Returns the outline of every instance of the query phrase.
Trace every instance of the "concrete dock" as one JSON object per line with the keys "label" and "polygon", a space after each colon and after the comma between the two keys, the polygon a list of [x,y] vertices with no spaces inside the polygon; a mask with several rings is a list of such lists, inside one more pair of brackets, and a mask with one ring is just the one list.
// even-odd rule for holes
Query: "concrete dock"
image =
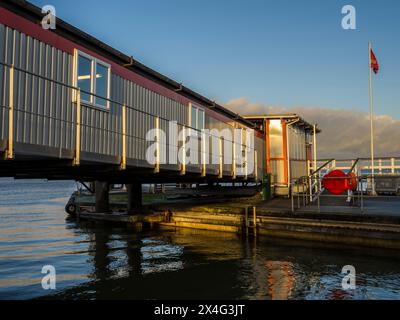
{"label": "concrete dock", "polygon": [[138,228],[187,228],[218,231],[242,234],[244,236],[264,236],[306,240],[319,242],[334,243],[372,247],[379,247],[400,249],[400,198],[396,197],[372,198],[366,198],[364,210],[362,214],[359,208],[347,206],[322,206],[319,213],[314,206],[305,207],[293,213],[291,209],[291,201],[287,199],[276,199],[269,201],[264,201],[258,196],[234,200],[230,199],[200,199],[174,200],[148,205],[144,207],[141,214],[127,214],[126,212],[98,213],[83,209],[78,215],[78,219],[84,219],[131,224]]}

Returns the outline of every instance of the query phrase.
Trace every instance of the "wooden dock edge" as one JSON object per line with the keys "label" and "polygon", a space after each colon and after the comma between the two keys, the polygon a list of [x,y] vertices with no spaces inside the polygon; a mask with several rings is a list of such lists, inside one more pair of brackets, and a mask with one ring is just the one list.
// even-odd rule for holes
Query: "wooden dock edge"
{"label": "wooden dock edge", "polygon": [[373,223],[369,222],[309,219],[268,216],[253,217],[251,211],[246,222],[245,214],[238,214],[212,213],[210,209],[206,214],[196,211],[181,211],[173,212],[169,210],[145,215],[129,215],[118,213],[109,214],[103,213],[81,213],[78,219],[85,219],[109,222],[123,223],[133,225],[140,230],[144,227],[157,228],[185,228],[242,234],[244,236],[271,237],[304,240],[308,241],[383,248],[400,249],[400,224]]}

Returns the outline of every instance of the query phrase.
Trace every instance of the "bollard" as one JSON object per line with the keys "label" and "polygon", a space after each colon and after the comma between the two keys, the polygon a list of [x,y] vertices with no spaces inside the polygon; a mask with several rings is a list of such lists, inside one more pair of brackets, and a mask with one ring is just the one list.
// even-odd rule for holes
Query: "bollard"
{"label": "bollard", "polygon": [[271,191],[271,174],[267,173],[269,174],[264,175],[262,181],[262,191],[263,199],[264,201],[269,200],[272,198]]}

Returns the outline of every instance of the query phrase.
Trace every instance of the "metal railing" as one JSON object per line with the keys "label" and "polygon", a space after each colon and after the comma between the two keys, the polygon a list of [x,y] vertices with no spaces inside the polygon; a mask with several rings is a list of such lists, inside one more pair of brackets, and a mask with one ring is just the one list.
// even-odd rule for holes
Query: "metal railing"
{"label": "metal railing", "polygon": [[[321,204],[320,201],[321,196],[328,196],[327,194],[323,195],[325,190],[322,183],[323,179],[331,179],[324,176],[329,171],[334,170],[331,168],[335,166],[336,159],[328,159],[328,160],[319,161],[322,162],[315,172],[310,168],[310,173],[308,176],[292,179],[290,186],[291,204],[292,212],[296,210],[295,199],[297,199],[297,209],[299,209],[303,206],[316,203],[319,212]],[[352,161],[350,168],[348,169],[348,173],[355,173],[357,181],[362,178],[358,176],[358,167],[359,159],[357,159]],[[352,199],[353,194],[348,193],[347,195],[333,196],[336,197],[346,197],[348,201]],[[351,177],[344,177],[343,179],[349,180]],[[362,201],[357,197],[358,203],[362,203]],[[360,190],[357,185],[357,190]],[[336,179],[338,178],[331,178]]]}
{"label": "metal railing", "polygon": [[[134,112],[139,116],[151,118],[155,125],[155,129],[160,129],[160,122],[165,121],[175,121],[178,127],[184,131],[189,130],[196,133],[199,142],[199,150],[196,151],[200,158],[199,164],[202,168],[202,175],[206,174],[206,163],[202,159],[209,159],[207,165],[218,165],[219,171],[219,175],[222,179],[222,169],[223,171],[222,159],[224,144],[228,143],[232,144],[233,148],[245,148],[254,154],[254,170],[253,175],[257,179],[258,164],[257,163],[257,150],[253,147],[238,143],[233,139],[227,139],[214,135],[210,133],[204,134],[201,129],[194,128],[178,121],[145,111],[144,108],[139,108],[128,104],[124,102],[116,101],[81,89],[72,85],[38,74],[29,71],[0,61],[0,66],[3,66],[4,79],[3,86],[0,90],[4,90],[4,94],[3,100],[7,101],[4,97],[8,95],[8,105],[0,100],[0,108],[9,112],[4,112],[5,121],[8,125],[7,139],[7,143],[5,151],[5,158],[11,161],[14,157],[14,138],[16,127],[20,124],[15,121],[15,114],[19,113],[61,123],[73,129],[75,138],[75,146],[73,164],[79,167],[81,158],[82,130],[90,130],[110,134],[120,138],[121,144],[119,147],[121,151],[119,155],[121,159],[120,167],[122,170],[126,169],[128,153],[128,141],[134,141],[141,145],[149,142],[144,138],[133,134],[128,134],[127,127],[127,111]],[[24,106],[18,106],[14,98],[16,90],[15,85],[15,79],[20,73],[52,85],[67,89],[72,98],[69,102],[75,109],[75,114],[74,119],[69,120],[39,112],[39,106],[36,105],[36,111],[25,110]],[[82,118],[82,109],[85,108],[99,111],[99,107],[90,104],[82,103],[81,95],[84,94],[107,101],[111,107],[112,105],[121,108],[121,118],[113,117],[114,123],[121,123],[121,130],[113,130],[106,128],[96,127],[89,123],[83,123]],[[154,172],[157,173],[160,169],[160,150],[162,146],[166,147],[170,146],[176,148],[182,147],[182,154],[186,152],[186,140],[184,139],[179,143],[172,145],[168,142],[163,144],[157,134],[156,141],[157,148],[156,153],[156,163],[154,167]],[[203,143],[202,140],[213,138],[219,139],[219,149],[217,153],[205,151],[200,147]],[[233,153],[232,158],[232,176],[236,178],[236,168],[235,164],[237,160]],[[181,166],[181,174],[186,174],[186,164],[184,160]],[[220,163],[214,163],[212,159],[218,157]],[[243,165],[247,169],[247,157]],[[9,84],[7,93],[5,82]],[[247,173],[246,169],[246,177],[252,175]],[[183,154],[181,159],[185,159],[185,155]],[[8,71],[8,82],[7,79],[7,69]],[[104,108],[103,112],[108,110]]]}
{"label": "metal railing", "polygon": [[[364,212],[364,201],[366,196],[372,196],[378,199],[380,195],[373,194],[373,190],[379,191],[379,193],[400,195],[400,173],[378,174],[372,178],[372,173],[363,174],[363,167],[360,163],[361,159],[352,160],[351,166],[338,168],[337,166],[332,166],[336,160],[330,159],[325,162],[313,173],[308,176],[292,179],[290,188],[292,213],[302,207],[314,205],[317,209],[317,212],[321,212],[321,199],[326,200],[323,206],[335,206],[348,205],[359,208],[360,212]],[[354,186],[341,194],[332,194],[324,189],[324,181],[334,180],[336,181],[347,180],[346,186]],[[330,177],[325,175],[334,169],[343,170],[347,175],[343,177]],[[342,199],[345,201],[338,201]],[[348,174],[353,173],[353,175]]]}
{"label": "metal railing", "polygon": [[[314,189],[312,184],[310,188],[310,177],[303,177],[293,180],[291,186],[291,208],[293,212],[307,206],[315,206],[318,213],[321,212],[321,199],[332,199],[325,204],[323,204],[328,206],[349,205],[355,207],[359,207],[362,213],[364,210],[364,197],[367,192],[366,186],[370,181],[370,176],[338,177],[325,177],[321,175],[317,175],[313,178],[318,189]],[[330,179],[335,180],[355,180],[357,186],[356,190],[342,193],[337,195],[328,193],[324,188],[322,182]],[[302,187],[293,188],[296,185]],[[342,198],[345,201],[337,201]]]}
{"label": "metal railing", "polygon": [[[360,174],[367,175],[372,173],[372,164],[370,158],[359,158],[357,159],[334,159],[331,163],[326,169],[329,171],[336,169],[339,170],[348,171],[354,166],[355,170]],[[382,157],[374,159],[374,175],[385,174],[393,174],[400,173],[400,157]],[[326,161],[325,159],[318,159],[317,164],[322,163]]]}

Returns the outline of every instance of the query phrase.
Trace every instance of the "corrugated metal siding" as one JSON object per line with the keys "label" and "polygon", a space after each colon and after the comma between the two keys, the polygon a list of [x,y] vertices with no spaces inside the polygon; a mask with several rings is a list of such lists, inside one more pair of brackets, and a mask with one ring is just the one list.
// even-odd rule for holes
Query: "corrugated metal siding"
{"label": "corrugated metal siding", "polygon": [[[14,74],[14,106],[15,110],[14,117],[14,136],[15,142],[27,143],[53,147],[73,149],[75,140],[73,124],[75,117],[71,107],[71,89],[37,77],[16,70]],[[0,60],[8,64],[12,64],[16,67],[54,80],[71,84],[72,79],[68,70],[72,70],[72,59],[65,53],[49,46],[10,28],[0,25],[0,36],[1,42]],[[3,89],[2,106],[9,104],[5,100],[8,93],[8,85],[4,87],[4,68],[1,68],[1,84]],[[1,137],[6,138],[5,130],[8,126],[6,119],[2,116]],[[9,67],[6,74],[8,79]]]}
{"label": "corrugated metal siding", "polygon": [[[7,86],[8,78],[8,70],[2,65],[0,65],[0,105],[1,103],[0,110],[0,139],[6,139],[7,135],[8,125],[7,117],[8,119],[8,113],[6,107],[8,104],[8,98],[6,92],[8,92],[8,84]],[[7,34],[5,28],[5,26],[0,24],[0,57],[1,61],[5,61],[6,54],[6,50]]]}
{"label": "corrugated metal siding", "polygon": [[[146,135],[149,130],[156,128],[156,117],[158,116],[160,120],[160,129],[164,131],[166,135],[166,142],[168,145],[169,139],[169,121],[177,121],[177,123],[187,125],[188,113],[188,106],[179,103],[149,90],[124,79],[123,87],[125,91],[122,96],[115,96],[112,100],[121,101],[121,97],[125,97],[127,107],[127,158],[145,160],[146,158],[146,150],[153,142],[146,142]],[[177,138],[172,140],[177,142]],[[179,130],[182,130],[180,125]]]}
{"label": "corrugated metal siding", "polygon": [[293,127],[289,127],[289,141],[290,165],[291,179],[303,177],[308,175],[307,172],[307,155],[306,144],[307,140],[306,135],[304,131],[298,128]]}
{"label": "corrugated metal siding", "polygon": [[[81,145],[82,151],[105,155],[120,156],[122,151],[122,106],[116,103],[110,103],[110,109],[106,110],[88,105],[82,104],[82,128]],[[126,90],[124,80],[122,78],[112,74],[110,92],[111,100],[116,101],[122,101]]]}
{"label": "corrugated metal siding", "polygon": [[[151,142],[146,142],[146,133],[155,127],[156,116],[160,117],[160,127],[166,134],[167,147],[170,141],[169,120],[176,121],[180,124],[188,125],[188,106],[182,104],[142,87],[115,74],[111,74],[111,89],[110,99],[119,103],[110,103],[110,110],[105,110],[82,104],[81,119],[81,150],[86,152],[105,155],[120,156],[122,151],[122,104],[127,105],[127,159],[146,160],[146,151]],[[15,108],[14,125],[16,142],[73,150],[75,149],[76,107],[73,101],[73,89],[15,70],[14,94]],[[0,24],[0,61],[44,77],[72,86],[73,66],[73,57],[67,53],[45,44],[33,38]],[[8,127],[8,111],[3,107],[8,106],[8,69],[0,65],[0,138],[6,140]],[[233,135],[234,123],[224,123],[205,115],[205,129],[228,129]],[[219,160],[219,150],[210,150],[208,168],[218,169],[218,164],[212,164],[213,159]],[[170,138],[175,146],[181,147],[182,143],[175,136]],[[233,166],[224,164],[224,170],[231,171]],[[259,167],[262,163],[262,155],[259,151]],[[183,128],[179,124],[178,132]]]}

